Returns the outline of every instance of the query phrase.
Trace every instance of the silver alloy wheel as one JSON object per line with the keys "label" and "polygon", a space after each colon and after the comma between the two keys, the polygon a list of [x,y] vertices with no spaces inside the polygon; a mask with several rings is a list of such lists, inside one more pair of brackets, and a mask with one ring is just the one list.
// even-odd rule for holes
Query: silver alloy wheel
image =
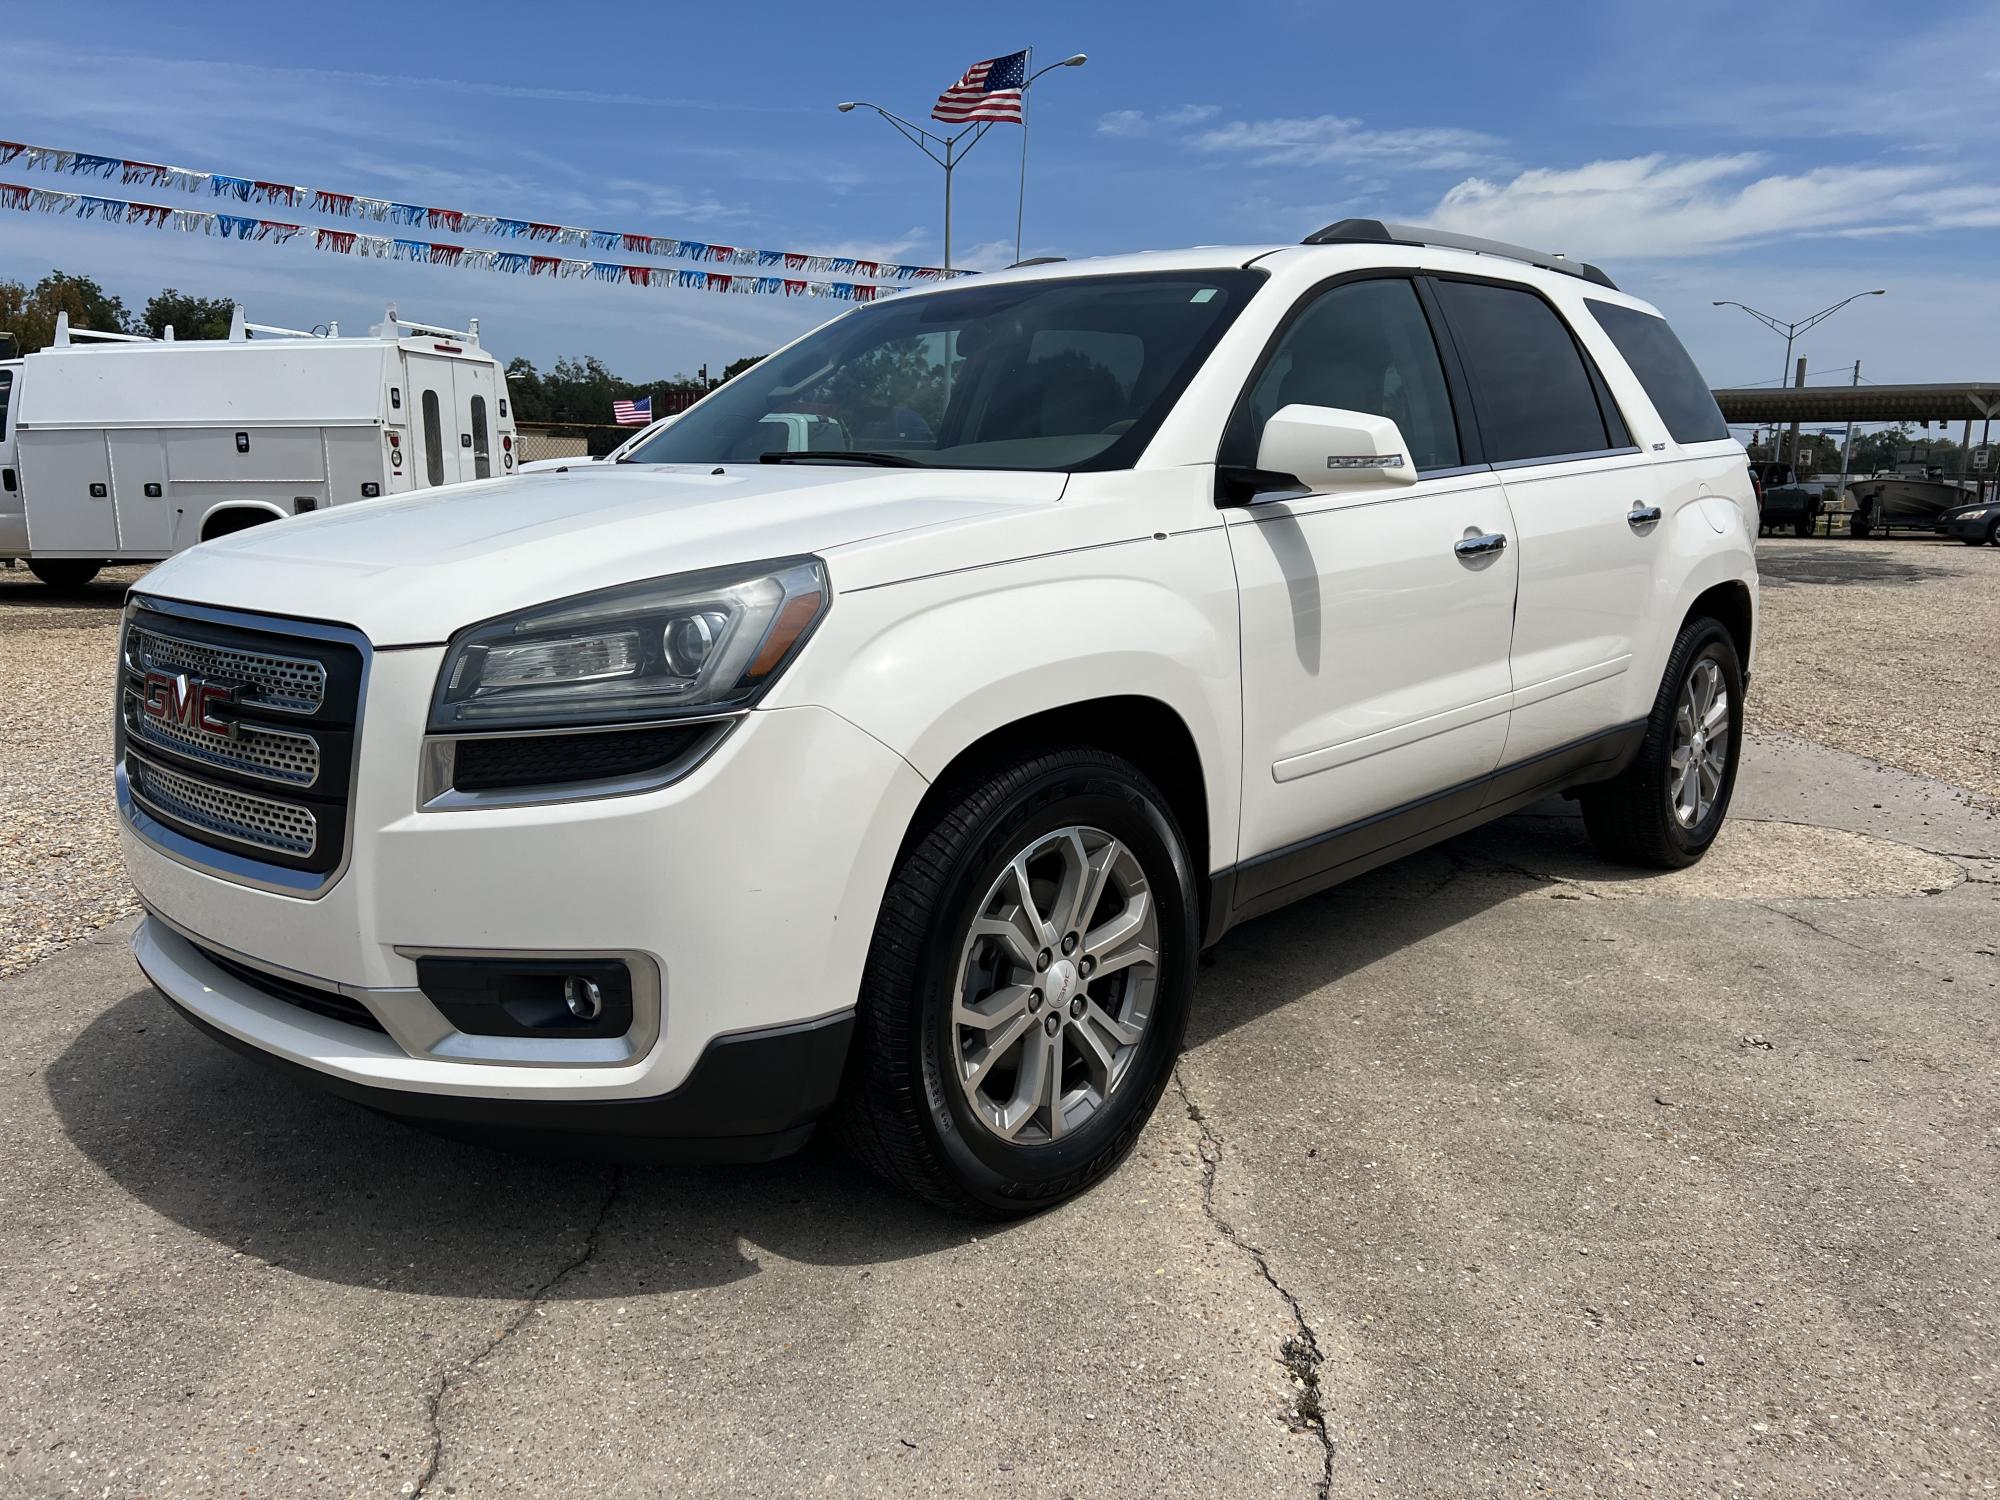
{"label": "silver alloy wheel", "polygon": [[1159,975],[1158,915],[1142,866],[1127,845],[1100,829],[1074,825],[1042,835],[1016,854],[983,896],[964,942],[953,997],[951,1035],[959,1083],[974,1114],[996,1137],[1014,1144],[1046,1144],[1074,1131],[1101,1109],[1128,1073],[1151,1016]]}
{"label": "silver alloy wheel", "polygon": [[1728,691],[1718,663],[1705,658],[1697,663],[1685,683],[1674,721],[1674,743],[1670,757],[1666,792],[1675,819],[1685,828],[1695,828],[1711,813],[1719,796],[1728,762],[1731,729]]}

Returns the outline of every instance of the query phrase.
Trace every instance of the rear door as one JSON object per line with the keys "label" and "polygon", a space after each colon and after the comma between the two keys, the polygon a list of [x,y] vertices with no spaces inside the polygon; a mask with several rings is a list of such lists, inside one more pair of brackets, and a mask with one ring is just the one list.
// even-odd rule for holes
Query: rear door
{"label": "rear door", "polygon": [[1516,533],[1520,591],[1511,634],[1512,710],[1504,761],[1514,767],[1620,724],[1638,630],[1648,611],[1655,522],[1643,519],[1652,502],[1650,464],[1638,449],[1598,370],[1551,301],[1527,283],[1440,275],[1434,284],[1470,387],[1486,456],[1501,478]]}
{"label": "rear door", "polygon": [[1274,896],[1476,808],[1505,741],[1510,686],[1508,652],[1516,585],[1516,551],[1505,541],[1477,552],[1457,550],[1468,539],[1507,538],[1514,529],[1498,478],[1475,460],[1420,293],[1410,276],[1348,278],[1307,296],[1274,345],[1232,418],[1219,459],[1231,471],[1253,468],[1264,421],[1287,404],[1330,406],[1388,416],[1397,423],[1419,480],[1337,493],[1271,497],[1225,512],[1240,596],[1245,754],[1238,904]]}
{"label": "rear door", "polygon": [[491,367],[460,362],[454,368],[454,387],[461,426],[460,447],[462,477],[468,479],[489,479],[498,471],[497,431],[492,388]]}
{"label": "rear door", "polygon": [[449,484],[472,476],[469,457],[462,457],[461,434],[465,439],[462,450],[469,456],[470,443],[469,426],[461,424],[459,398],[455,387],[453,361],[414,353],[407,358],[412,407],[411,433],[416,451],[413,477],[419,487]]}
{"label": "rear door", "polygon": [[0,556],[9,556],[26,549],[26,526],[23,497],[16,465],[14,435],[11,417],[13,390],[18,364],[8,365],[0,364]]}

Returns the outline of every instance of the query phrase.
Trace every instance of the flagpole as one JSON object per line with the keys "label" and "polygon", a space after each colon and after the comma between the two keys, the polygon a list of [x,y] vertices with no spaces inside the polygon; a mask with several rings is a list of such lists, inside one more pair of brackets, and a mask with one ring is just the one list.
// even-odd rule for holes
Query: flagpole
{"label": "flagpole", "polygon": [[[1023,223],[1024,219],[1026,170],[1028,153],[1029,99],[1028,83],[1024,81],[1022,92],[1022,134],[1017,201],[1016,262],[1022,260]],[[1026,50],[1024,61],[1024,79],[1031,80],[1033,76],[1032,51],[1032,46]]]}

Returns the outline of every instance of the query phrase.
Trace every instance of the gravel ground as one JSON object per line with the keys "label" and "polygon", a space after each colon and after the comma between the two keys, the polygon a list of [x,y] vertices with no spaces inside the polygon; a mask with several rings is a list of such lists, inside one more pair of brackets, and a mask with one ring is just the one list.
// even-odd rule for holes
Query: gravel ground
{"label": "gravel ground", "polygon": [[111,721],[116,625],[125,590],[145,569],[107,570],[78,598],[58,598],[20,568],[0,571],[0,707],[0,976],[14,973],[131,911],[135,904],[122,872],[110,790]]}
{"label": "gravel ground", "polygon": [[2000,549],[1925,538],[1860,541],[1845,539],[1764,539],[1757,548],[1764,616],[1748,722],[1759,731],[1786,733],[1967,789],[1987,807],[2000,807],[2000,666],[1994,646],[2000,639]]}
{"label": "gravel ground", "polygon": [[[2000,637],[2000,550],[1923,540],[1784,539],[1759,543],[1765,620],[1749,720],[1754,729],[1795,735],[1965,788],[1987,807],[2000,807],[2000,692],[1996,692],[1992,643]],[[78,599],[58,600],[22,570],[0,571],[0,680],[15,690],[0,697],[0,975],[13,973],[134,909],[119,861],[107,773],[115,625],[123,593],[145,570],[108,570]]]}

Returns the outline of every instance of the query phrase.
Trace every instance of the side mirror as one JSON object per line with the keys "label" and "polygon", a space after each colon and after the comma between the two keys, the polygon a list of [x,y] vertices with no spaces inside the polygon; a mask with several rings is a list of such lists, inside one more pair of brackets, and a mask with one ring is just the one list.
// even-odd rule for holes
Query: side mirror
{"label": "side mirror", "polygon": [[1418,476],[1397,424],[1387,417],[1335,408],[1298,404],[1283,407],[1265,423],[1255,467],[1268,473],[1292,475],[1310,492],[1327,493],[1366,487],[1400,486],[1416,482]]}

